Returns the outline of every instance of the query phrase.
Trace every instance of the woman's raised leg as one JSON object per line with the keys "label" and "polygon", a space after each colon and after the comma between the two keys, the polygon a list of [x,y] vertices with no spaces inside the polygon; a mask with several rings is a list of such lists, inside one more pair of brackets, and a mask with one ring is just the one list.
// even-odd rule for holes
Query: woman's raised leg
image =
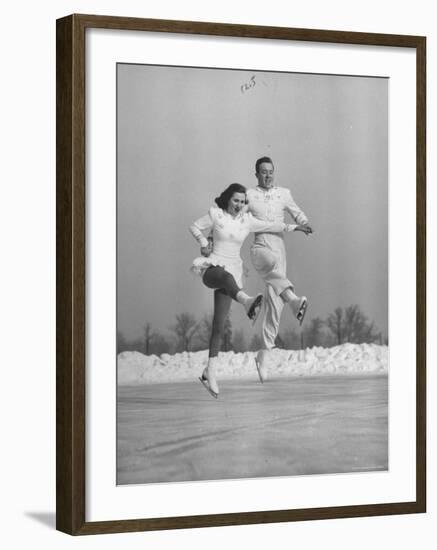
{"label": "woman's raised leg", "polygon": [[249,318],[252,322],[254,324],[260,312],[263,298],[262,294],[257,295],[255,298],[248,295],[241,289],[238,286],[232,274],[226,271],[223,267],[217,266],[210,266],[205,272],[203,276],[203,282],[208,288],[221,289],[230,297],[243,305]]}

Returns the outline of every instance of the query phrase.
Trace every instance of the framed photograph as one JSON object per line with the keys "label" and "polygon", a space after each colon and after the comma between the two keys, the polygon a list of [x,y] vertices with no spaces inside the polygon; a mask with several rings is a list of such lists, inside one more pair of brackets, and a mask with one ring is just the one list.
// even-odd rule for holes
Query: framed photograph
{"label": "framed photograph", "polygon": [[57,529],[75,535],[414,513],[426,511],[426,41],[425,37],[71,14],[57,23]]}

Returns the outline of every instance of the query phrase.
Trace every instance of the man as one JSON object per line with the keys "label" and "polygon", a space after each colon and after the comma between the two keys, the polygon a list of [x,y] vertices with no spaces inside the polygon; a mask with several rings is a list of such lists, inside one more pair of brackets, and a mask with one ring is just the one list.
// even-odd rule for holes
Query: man
{"label": "man", "polygon": [[[260,381],[263,382],[266,378],[265,364],[269,350],[275,347],[275,341],[278,334],[280,319],[284,305],[289,305],[300,324],[302,324],[307,306],[307,300],[305,296],[299,297],[294,292],[294,286],[286,275],[286,254],[283,235],[279,233],[257,233],[251,251],[251,258],[253,266],[265,282],[265,301],[266,307],[262,327],[262,337],[264,349],[259,352],[256,359],[256,363]],[[267,221],[284,221],[284,216],[287,211],[302,232],[308,235],[313,232],[305,215],[293,200],[289,189],[274,186],[274,166],[270,157],[262,157],[256,161],[256,176],[258,183],[257,187],[247,191],[248,210],[257,218]]]}

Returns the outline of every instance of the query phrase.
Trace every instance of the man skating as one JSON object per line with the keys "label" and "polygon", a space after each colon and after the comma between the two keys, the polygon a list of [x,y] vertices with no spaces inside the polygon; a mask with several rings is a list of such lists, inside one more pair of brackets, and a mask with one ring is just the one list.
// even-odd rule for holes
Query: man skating
{"label": "man skating", "polygon": [[[251,248],[251,259],[254,267],[265,283],[265,311],[263,319],[262,330],[263,349],[258,352],[256,361],[259,377],[262,383],[266,378],[266,372],[265,365],[268,351],[274,348],[279,329],[280,319],[284,305],[289,304],[297,320],[302,324],[307,308],[307,299],[304,295],[300,297],[295,294],[293,284],[286,276],[286,252],[282,234],[266,233],[257,233]],[[270,157],[262,157],[256,161],[255,172],[258,183],[257,187],[247,191],[248,210],[257,218],[261,220],[274,222],[279,221],[283,222],[287,211],[302,232],[308,235],[313,232],[307,218],[294,201],[288,188],[274,186],[274,166]]]}

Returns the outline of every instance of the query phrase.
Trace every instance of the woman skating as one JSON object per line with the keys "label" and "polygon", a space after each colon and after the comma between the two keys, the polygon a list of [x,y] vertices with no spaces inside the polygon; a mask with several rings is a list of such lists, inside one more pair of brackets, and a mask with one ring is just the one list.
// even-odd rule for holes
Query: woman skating
{"label": "woman skating", "polygon": [[[258,220],[246,211],[246,187],[234,182],[215,200],[217,207],[212,207],[206,215],[200,218],[191,225],[190,231],[200,245],[202,256],[195,259],[191,269],[201,276],[204,284],[209,288],[214,289],[214,313],[210,340],[208,365],[203,372],[200,380],[210,394],[217,398],[219,393],[216,377],[218,356],[225,321],[233,299],[245,308],[248,318],[254,323],[260,311],[263,298],[261,294],[253,298],[244,292],[242,282],[243,263],[240,254],[241,246],[250,232],[287,232],[297,230],[305,231],[303,226],[286,224],[282,222],[269,222]],[[203,232],[212,233],[213,239],[212,250]]]}

